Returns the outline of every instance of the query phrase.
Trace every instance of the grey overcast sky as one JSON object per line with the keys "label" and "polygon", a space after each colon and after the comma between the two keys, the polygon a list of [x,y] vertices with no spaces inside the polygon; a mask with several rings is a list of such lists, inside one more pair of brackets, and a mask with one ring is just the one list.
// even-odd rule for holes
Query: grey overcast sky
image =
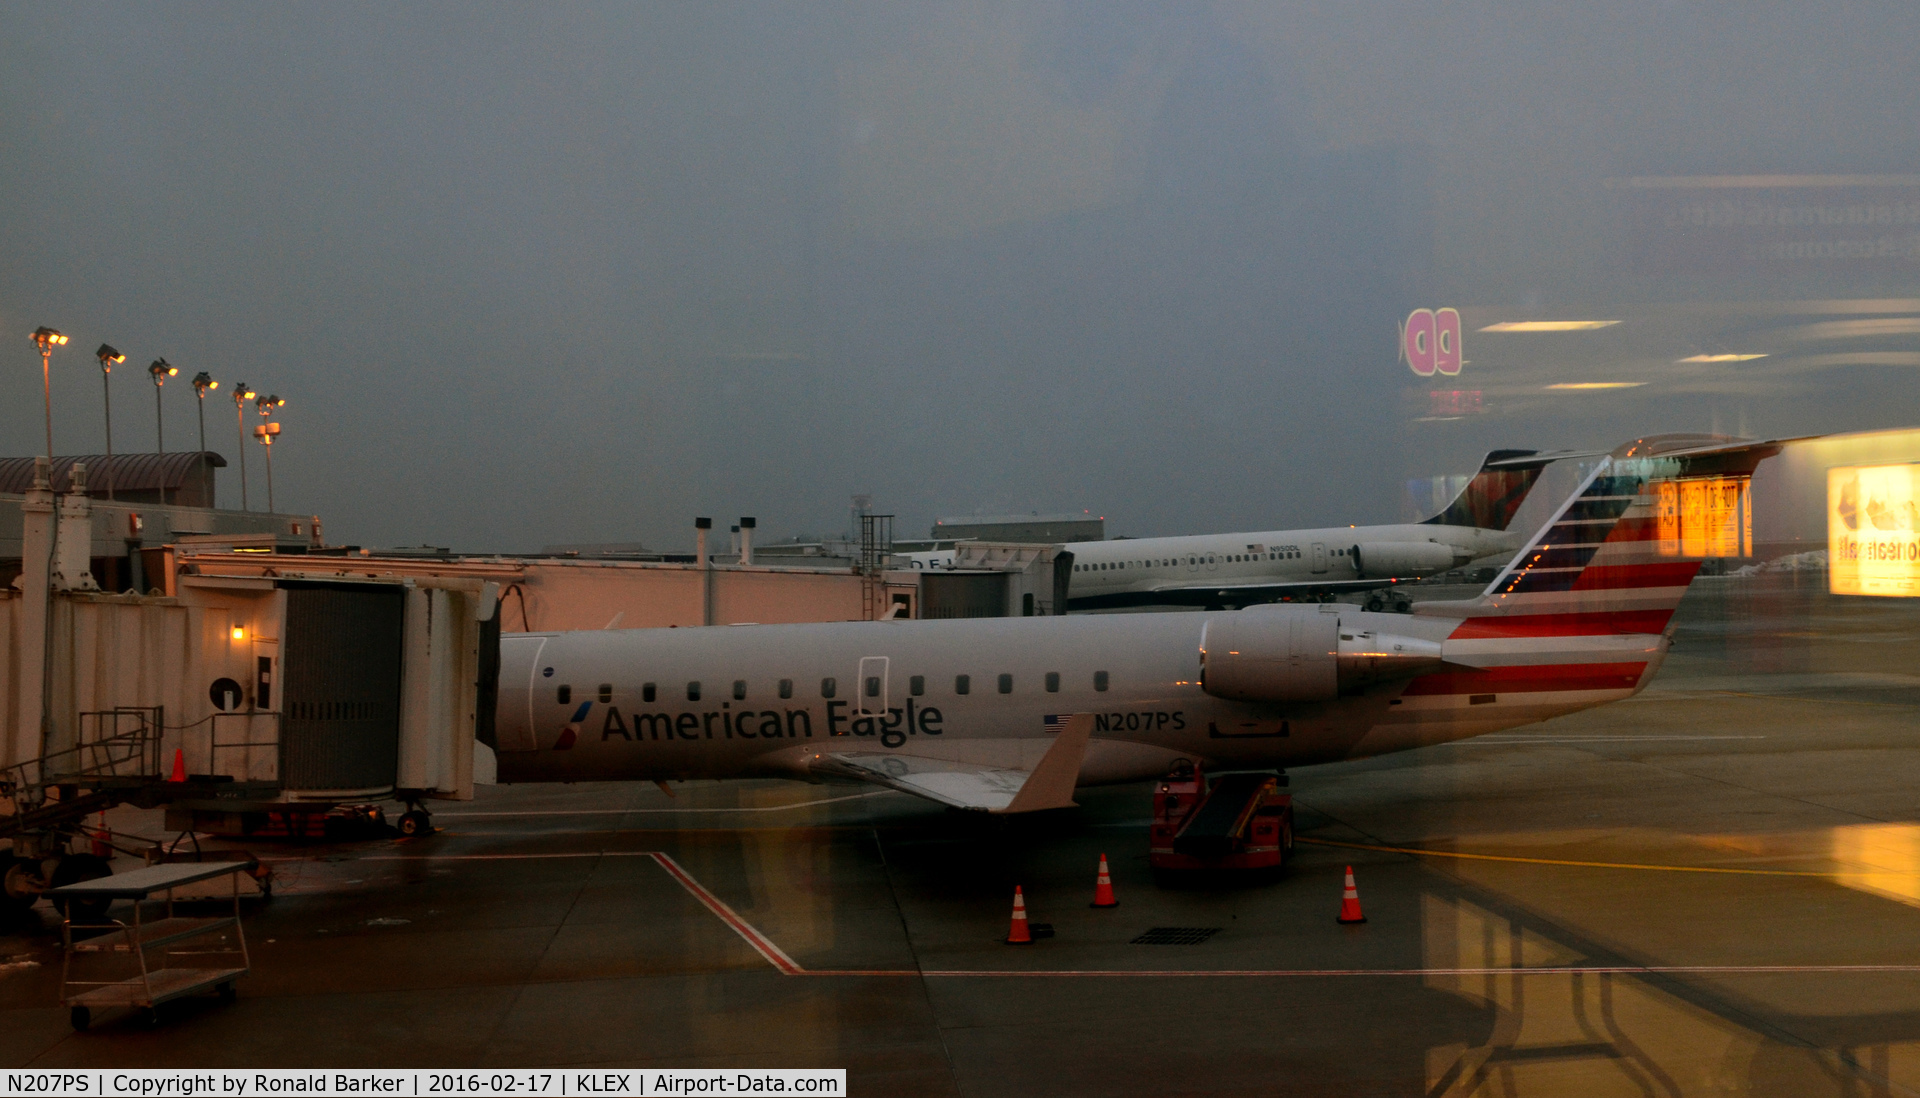
{"label": "grey overcast sky", "polygon": [[[190,445],[197,429],[187,376],[201,369],[287,398],[274,490],[283,509],[322,514],[332,541],[515,550],[563,540],[687,544],[692,516],[757,514],[767,535],[838,533],[857,490],[914,534],[944,513],[1093,509],[1118,533],[1157,534],[1402,518],[1406,477],[1468,470],[1482,445],[1591,445],[1735,414],[1712,401],[1645,403],[1632,416],[1511,415],[1445,436],[1409,434],[1406,368],[1395,361],[1396,320],[1418,304],[1548,309],[1685,292],[1621,276],[1618,212],[1597,197],[1607,178],[1730,173],[1920,172],[1920,5],[1880,4],[1509,3],[1135,4],[0,4],[8,44],[0,75],[0,332],[0,451],[40,450],[39,364],[26,332],[47,323],[74,337],[54,361],[56,450],[86,453],[102,446],[97,342],[129,354],[113,381],[117,450],[154,446],[154,399],[143,365],[163,355],[184,372],[162,395],[169,446]],[[1737,412],[1754,431],[1878,425],[1813,389]],[[208,447],[235,456],[233,404],[207,407]]]}

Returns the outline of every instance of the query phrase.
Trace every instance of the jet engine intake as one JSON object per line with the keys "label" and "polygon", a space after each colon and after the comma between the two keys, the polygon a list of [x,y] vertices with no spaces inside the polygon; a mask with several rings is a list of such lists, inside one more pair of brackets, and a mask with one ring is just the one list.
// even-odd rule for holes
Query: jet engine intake
{"label": "jet engine intake", "polygon": [[1453,547],[1429,541],[1419,542],[1385,542],[1356,544],[1351,549],[1357,573],[1361,578],[1374,579],[1423,576],[1447,570],[1458,563]]}

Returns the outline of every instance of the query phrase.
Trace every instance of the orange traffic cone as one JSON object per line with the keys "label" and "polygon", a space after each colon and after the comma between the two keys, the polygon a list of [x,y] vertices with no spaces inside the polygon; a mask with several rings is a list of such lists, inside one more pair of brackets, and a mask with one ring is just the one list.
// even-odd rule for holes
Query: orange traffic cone
{"label": "orange traffic cone", "polygon": [[169,782],[182,783],[187,782],[187,773],[183,749],[177,749]]}
{"label": "orange traffic cone", "polygon": [[1027,916],[1021,887],[1016,886],[1013,905],[1009,935],[1005,940],[1007,944],[1031,944],[1032,940],[1029,930]]}
{"label": "orange traffic cone", "polygon": [[1106,854],[1102,853],[1100,857],[1097,876],[1095,897],[1089,907],[1095,908],[1111,908],[1119,906],[1113,890]]}
{"label": "orange traffic cone", "polygon": [[1352,868],[1349,865],[1346,869],[1345,884],[1341,907],[1337,922],[1341,924],[1357,924],[1367,922],[1358,899],[1356,886]]}

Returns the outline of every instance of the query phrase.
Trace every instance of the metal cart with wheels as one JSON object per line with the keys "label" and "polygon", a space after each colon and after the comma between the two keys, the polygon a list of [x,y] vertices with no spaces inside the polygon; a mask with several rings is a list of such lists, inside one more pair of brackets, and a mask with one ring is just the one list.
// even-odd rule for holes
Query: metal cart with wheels
{"label": "metal cart with wheels", "polygon": [[[238,875],[253,868],[253,859],[242,861],[163,864],[53,889],[45,894],[67,913],[61,929],[64,949],[61,999],[76,1030],[86,1030],[96,1008],[124,1006],[143,1010],[151,1023],[159,1003],[212,989],[225,1001],[234,998],[234,982],[251,969],[240,917]],[[232,880],[231,914],[207,917],[176,915],[174,889],[226,875]],[[134,902],[129,920],[106,918],[107,905],[122,898]],[[163,903],[165,911],[150,919],[149,906]],[[89,978],[76,975],[76,964]]]}

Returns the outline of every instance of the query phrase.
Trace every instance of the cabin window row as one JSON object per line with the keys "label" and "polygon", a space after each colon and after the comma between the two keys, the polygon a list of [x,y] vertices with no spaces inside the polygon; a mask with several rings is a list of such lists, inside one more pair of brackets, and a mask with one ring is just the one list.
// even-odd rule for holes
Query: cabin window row
{"label": "cabin window row", "polygon": [[[995,675],[994,687],[1001,695],[1015,692],[1015,676],[1009,673]],[[820,680],[819,692],[821,698],[832,699],[838,696],[839,684],[835,677],[826,677]],[[953,694],[968,695],[972,692],[973,676],[960,673],[954,677]],[[909,694],[918,698],[926,694],[926,676],[914,675],[908,678]],[[1060,672],[1046,672],[1042,681],[1046,692],[1057,693],[1061,690],[1062,678]],[[701,701],[705,690],[701,681],[693,680],[684,684],[687,701]],[[881,690],[881,678],[870,675],[861,686],[866,697],[879,697]],[[746,700],[749,693],[747,680],[733,680],[730,691],[732,700]],[[1110,674],[1103,670],[1092,674],[1093,689],[1103,693],[1109,689]],[[785,677],[777,682],[778,697],[790,700],[794,695],[794,680]],[[650,682],[642,685],[641,694],[643,703],[655,703],[658,699],[658,684]],[[563,705],[572,704],[572,689],[570,685],[558,685],[555,692],[556,703]],[[609,683],[601,683],[597,691],[598,700],[606,704],[613,700],[614,687]]]}
{"label": "cabin window row", "polygon": [[[1120,570],[1137,568],[1174,567],[1185,565],[1197,565],[1203,562],[1201,557],[1190,557],[1183,559],[1179,558],[1099,563],[1074,564],[1073,570],[1077,572]],[[1224,554],[1217,558],[1223,562],[1249,562],[1263,560],[1299,559],[1304,555],[1298,551],[1269,551],[1264,553]],[[1345,555],[1344,551],[1336,550],[1334,555]]]}

